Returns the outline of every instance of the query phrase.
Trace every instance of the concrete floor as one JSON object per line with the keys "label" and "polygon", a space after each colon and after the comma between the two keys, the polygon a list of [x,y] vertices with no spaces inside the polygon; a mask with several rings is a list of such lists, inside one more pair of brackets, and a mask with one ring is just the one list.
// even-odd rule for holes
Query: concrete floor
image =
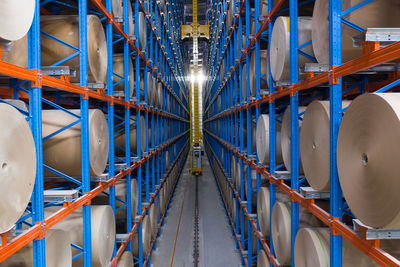
{"label": "concrete floor", "polygon": [[[203,267],[226,266],[240,266],[240,256],[236,248],[234,239],[232,235],[218,191],[217,186],[210,165],[206,156],[203,156],[203,175],[199,177],[199,187],[200,241],[199,245],[200,259],[199,266]],[[168,267],[170,264],[177,228],[179,215],[183,204],[182,217],[176,245],[175,253],[172,266],[181,267],[193,266],[193,223],[195,196],[195,177],[189,174],[189,158],[186,163],[180,180],[177,186],[175,194],[170,205],[166,219],[165,224],[161,230],[161,235],[157,240],[157,248],[152,254],[151,262],[154,267]]]}

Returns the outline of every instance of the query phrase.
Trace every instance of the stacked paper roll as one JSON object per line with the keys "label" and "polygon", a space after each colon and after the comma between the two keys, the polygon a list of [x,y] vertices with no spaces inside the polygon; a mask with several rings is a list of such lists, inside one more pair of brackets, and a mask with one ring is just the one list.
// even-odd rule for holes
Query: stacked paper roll
{"label": "stacked paper roll", "polygon": [[[70,176],[81,176],[81,124],[79,123],[51,137],[43,142],[43,160],[45,164],[61,172]],[[103,112],[97,109],[91,109],[89,112],[89,143],[90,165],[90,174],[93,176],[100,176],[105,170],[108,158],[108,126]],[[43,132],[43,138],[76,121],[77,118],[61,110],[42,110]],[[56,175],[49,171],[45,171],[44,175],[53,177]],[[72,113],[80,116],[80,110],[68,110]]]}
{"label": "stacked paper roll", "polygon": [[[291,121],[290,106],[288,106],[285,112],[282,120],[281,137],[282,153],[283,161],[287,170],[290,172],[291,170]],[[299,132],[301,131],[302,121],[303,116],[304,118],[304,114],[300,115],[298,120]],[[300,153],[299,155],[299,173],[303,173],[303,170],[301,158]],[[298,114],[303,113],[306,109],[306,107],[302,106],[298,108]]]}
{"label": "stacked paper roll", "polygon": [[[290,265],[291,259],[291,209],[290,202],[285,202],[277,201],[273,207],[271,218],[271,226],[272,236],[276,257],[280,265]],[[304,208],[300,205],[299,214],[299,223],[300,227],[309,227],[307,226],[315,227],[322,226],[321,222]]]}
{"label": "stacked paper roll", "polygon": [[[297,232],[295,243],[295,265],[298,267],[305,267],[312,266],[319,267],[330,266],[330,241],[329,228],[302,228]],[[362,266],[368,267],[377,266],[379,264],[374,263],[371,258],[356,248],[344,238],[343,239],[342,265],[345,267]]]}
{"label": "stacked paper roll", "polygon": [[[72,267],[72,260],[71,243],[69,235],[66,231],[50,229],[46,231],[45,243],[46,261],[46,266],[61,267]],[[33,244],[31,242],[1,263],[1,266],[6,267],[29,267],[34,265]]]}
{"label": "stacked paper roll", "polygon": [[[250,93],[253,98],[256,94],[256,69],[255,52],[253,52],[250,59],[250,74],[248,79],[247,76],[247,63],[243,64],[242,73],[242,82],[241,80],[242,88],[242,95],[244,100],[246,99],[247,93],[247,80],[249,80],[250,86]],[[260,53],[260,72],[259,77],[261,77],[260,80],[260,89],[268,89],[268,54],[268,50],[261,50]]]}
{"label": "stacked paper roll", "polygon": [[[136,154],[137,152],[137,131],[135,121],[132,117],[131,119],[130,134],[130,148],[131,152]],[[140,124],[141,134],[140,138],[141,146],[141,153],[145,152],[146,140],[145,120],[144,116],[140,116]],[[125,131],[123,130],[115,134],[115,145],[121,148],[125,149]],[[116,153],[119,154],[125,154],[124,151],[120,150],[121,149],[116,149]],[[149,140],[151,140],[151,135],[150,137],[151,132],[149,128],[148,130],[149,136]]]}
{"label": "stacked paper roll", "polygon": [[161,82],[158,82],[157,87],[157,107],[161,109],[163,106],[163,86]]}
{"label": "stacked paper roll", "polygon": [[[149,255],[150,249],[151,237],[152,233],[152,229],[150,221],[149,216],[145,216],[142,222],[142,248],[143,256],[146,257]],[[138,232],[136,232],[133,237],[133,254],[135,257],[139,257],[139,245]]]}
{"label": "stacked paper roll", "polygon": [[258,220],[260,228],[260,230],[264,237],[266,237],[270,235],[270,193],[268,188],[266,187],[261,187],[258,192],[257,208]]}
{"label": "stacked paper roll", "polygon": [[[271,37],[271,43],[269,53],[271,72],[274,81],[290,81],[290,22],[289,17],[278,17],[275,22]],[[311,40],[312,24],[310,17],[298,17],[298,45],[302,45]],[[312,62],[311,58],[299,54],[298,59],[298,66],[301,67],[308,62]],[[300,50],[314,57],[314,53],[311,44],[309,44]]]}
{"label": "stacked paper roll", "polygon": [[[269,64],[268,59],[268,50],[260,50],[260,81],[260,89],[264,90],[269,88],[269,77],[268,68]],[[255,52],[253,52],[251,56],[251,64],[250,79],[250,83],[251,95],[255,97],[256,91],[256,69]]]}
{"label": "stacked paper roll", "polygon": [[[27,43],[28,39],[26,34],[25,36],[20,39],[4,44],[3,43],[1,54],[1,60],[21,67],[26,68],[28,67],[28,45]],[[1,43],[0,41],[0,45],[1,47]]]}
{"label": "stacked paper roll", "polygon": [[[107,50],[105,34],[103,27],[98,17],[94,15],[87,15],[87,24],[88,32],[87,36],[88,40],[88,78],[89,82],[106,83],[107,63]],[[77,48],[79,48],[79,18],[77,15],[65,16],[41,16],[41,31],[52,36]],[[77,52],[75,50],[60,43],[49,37],[42,35],[41,42],[41,58],[43,66],[50,66]],[[79,82],[80,71],[79,56],[77,56],[61,64],[75,70],[76,70],[76,77],[71,77],[71,82]]]}
{"label": "stacked paper roll", "polygon": [[147,32],[146,25],[145,16],[143,12],[139,12],[139,20],[138,22],[139,26],[138,25],[139,31],[140,32],[136,33],[136,20],[134,26],[136,38],[138,38],[139,44],[139,50],[144,51],[146,47],[147,39]]}
{"label": "stacked paper roll", "polygon": [[[299,138],[300,150],[300,154],[304,173],[308,182],[314,190],[325,191],[329,190],[330,178],[330,114],[329,101],[313,101],[307,108],[305,112]],[[343,101],[342,104],[343,108],[349,105],[350,101]]]}
{"label": "stacked paper roll", "polygon": [[133,257],[132,253],[129,251],[125,251],[122,255],[117,264],[117,267],[130,267],[134,266]]}
{"label": "stacked paper roll", "polygon": [[0,4],[0,16],[1,20],[0,25],[0,43],[18,40],[24,37],[28,32],[30,28],[32,23],[35,10],[35,0],[21,0],[17,1],[9,0],[3,0]]}
{"label": "stacked paper roll", "polygon": [[[92,257],[92,266],[106,267],[111,259],[115,242],[115,220],[113,211],[111,206],[105,205],[96,206],[94,204],[91,208],[91,235]],[[56,224],[52,229],[63,230],[67,232],[72,243],[80,247],[83,247],[83,226],[82,209],[80,208]],[[45,212],[46,217],[58,211],[61,207],[51,207],[46,209]],[[73,261],[72,266],[83,266],[84,257],[80,257]],[[73,258],[82,252],[74,249],[72,251]]]}
{"label": "stacked paper roll", "polygon": [[[251,168],[250,166],[251,170],[251,181],[250,181],[252,189],[256,187],[257,183],[257,173],[255,168]],[[249,198],[247,190],[248,186],[247,179],[248,179],[247,174],[249,166],[246,165],[245,168],[245,176],[246,180],[244,186],[245,190],[245,194],[247,201]],[[254,193],[251,194],[252,200],[252,206],[256,206],[257,202],[256,194]],[[262,175],[261,177],[262,179],[264,177]],[[265,178],[263,182],[263,179],[262,180],[263,183],[265,180]]]}
{"label": "stacked paper roll", "polygon": [[[270,192],[268,187],[260,187],[259,192],[258,190],[257,208],[258,220],[260,227],[261,233],[266,237],[270,235]],[[283,193],[280,191],[276,191],[276,195],[275,197],[276,201],[285,202],[289,200],[287,195]]]}
{"label": "stacked paper roll", "polygon": [[[116,213],[116,218],[126,220],[127,216],[127,212],[125,208],[121,208],[126,204],[127,197],[126,184],[126,180],[120,180],[116,182],[115,189],[115,195],[116,199],[115,204],[117,210]],[[133,219],[136,215],[138,207],[138,187],[136,179],[131,179],[131,214]],[[101,194],[96,197],[92,200],[92,204],[97,205],[109,205],[109,189],[105,190],[105,194]]]}
{"label": "stacked paper roll", "polygon": [[234,0],[229,0],[231,1],[227,1],[227,8],[228,8],[226,16],[226,33],[227,35],[230,31],[230,29],[233,25],[234,21]]}
{"label": "stacked paper roll", "polygon": [[257,257],[257,267],[265,267],[269,265],[270,265],[270,263],[266,254],[263,249],[260,249],[260,250]]}
{"label": "stacked paper roll", "polygon": [[400,183],[398,176],[400,166],[396,160],[400,157],[398,135],[400,131],[400,96],[396,93],[383,93],[381,94],[368,94],[357,97],[347,109],[343,118],[338,137],[337,162],[339,178],[344,196],[351,210],[360,221],[369,226],[377,228],[400,228],[400,195],[397,190]]}
{"label": "stacked paper roll", "polygon": [[[257,120],[256,137],[256,145],[257,153],[259,161],[263,164],[269,164],[270,157],[269,156],[269,139],[270,135],[269,128],[269,115],[265,114],[261,114]],[[275,136],[276,150],[276,164],[282,163],[281,139],[281,135],[280,133],[281,129],[281,125],[279,123],[275,123],[275,130],[276,138]]]}
{"label": "stacked paper roll", "polygon": [[[360,7],[344,17],[344,18],[365,29],[368,28],[397,28],[400,24],[400,2],[396,0],[374,0]],[[315,0],[312,22],[312,43],[315,56],[320,64],[329,64],[329,0]],[[342,23],[342,60],[345,62],[360,57],[362,54],[362,48],[354,48],[352,38],[362,33]],[[342,0],[341,3],[343,11],[356,6],[362,2],[362,0]]]}
{"label": "stacked paper roll", "polygon": [[0,189],[0,233],[6,232],[12,228],[17,220],[22,216],[30,200],[35,182],[36,168],[36,152],[34,140],[28,123],[24,115],[15,108],[8,104],[0,103],[0,123],[1,127],[0,150],[0,177],[2,185]]}
{"label": "stacked paper roll", "polygon": [[[124,81],[121,82],[119,81],[123,80],[119,77],[124,77],[124,55],[122,54],[114,54],[113,57],[113,71],[115,75],[113,75],[113,83],[115,84],[119,82],[120,82],[120,83],[114,86],[113,89],[114,91],[125,92],[125,88]],[[129,97],[133,96],[134,92],[134,76],[133,65],[131,60],[129,57],[128,61],[129,67]]]}
{"label": "stacked paper roll", "polygon": [[158,199],[155,199],[155,200],[151,206],[149,212],[150,223],[151,225],[152,231],[151,235],[153,239],[155,238],[157,234],[158,222],[158,218],[159,208]]}

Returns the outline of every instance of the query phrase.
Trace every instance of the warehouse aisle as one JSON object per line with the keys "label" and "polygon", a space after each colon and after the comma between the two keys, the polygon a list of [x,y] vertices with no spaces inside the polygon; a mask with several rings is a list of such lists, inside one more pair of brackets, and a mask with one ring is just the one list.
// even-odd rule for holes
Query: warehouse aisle
{"label": "warehouse aisle", "polygon": [[[212,172],[210,165],[206,156],[203,156],[203,175],[199,177],[199,212],[200,216],[199,223],[199,266],[203,267],[222,266],[240,266],[240,256],[236,248],[231,232]],[[157,248],[152,255],[152,263],[154,267],[168,267],[170,264],[175,238],[177,231],[179,214],[182,213],[174,256],[173,265],[177,267],[193,266],[194,236],[195,185],[195,178],[189,172],[190,159],[188,158],[181,178],[179,182],[169,210],[166,219],[166,223],[161,231],[161,235],[158,239]]]}

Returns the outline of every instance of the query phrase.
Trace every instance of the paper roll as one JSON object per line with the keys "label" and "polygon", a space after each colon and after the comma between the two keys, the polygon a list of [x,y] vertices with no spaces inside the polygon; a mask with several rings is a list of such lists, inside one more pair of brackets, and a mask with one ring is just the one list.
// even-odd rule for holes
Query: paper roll
{"label": "paper roll", "polygon": [[257,207],[258,220],[260,228],[260,230],[264,237],[268,237],[270,234],[270,193],[268,188],[266,187],[261,187],[258,192]]}
{"label": "paper roll", "polygon": [[337,161],[339,178],[344,196],[351,210],[357,218],[365,224],[377,228],[400,228],[400,195],[397,190],[400,183],[398,176],[400,166],[397,161],[400,154],[398,136],[400,132],[400,95],[393,93],[383,93],[381,94],[368,94],[357,97],[348,108],[343,118],[338,137]]}
{"label": "paper roll", "polygon": [[[300,152],[304,173],[310,186],[316,190],[323,191],[329,190],[330,184],[330,114],[329,101],[313,101],[307,108],[305,112],[299,138]],[[350,101],[343,101],[342,104],[343,108],[349,105]]]}
{"label": "paper roll", "polygon": [[125,251],[122,255],[117,264],[117,267],[132,267],[134,266],[133,257],[132,253],[129,251]]}
{"label": "paper roll", "polygon": [[149,215],[152,232],[151,233],[151,237],[152,239],[156,238],[158,230],[158,218],[159,208],[158,199],[155,199],[149,210]]}
{"label": "paper roll", "polygon": [[[281,137],[282,155],[283,161],[287,170],[290,172],[291,170],[291,122],[290,107],[289,105],[286,109],[282,119]],[[299,173],[303,173],[303,169],[302,164],[300,153],[299,154]],[[302,118],[298,120],[299,129],[299,133],[300,132],[302,124],[302,119],[304,116],[304,114],[298,117]],[[306,107],[302,106],[301,105],[298,109],[298,113],[303,113],[306,109]]]}
{"label": "paper roll", "polygon": [[[265,114],[261,114],[257,120],[256,135],[256,147],[258,158],[261,163],[265,165],[269,165],[269,149],[270,151],[269,142],[269,138],[270,134],[269,129],[269,115]],[[281,125],[278,123],[275,124],[276,144],[276,164],[282,163],[281,139],[281,135],[280,133],[281,129]]]}
{"label": "paper roll", "polygon": [[[260,50],[260,80],[260,89],[264,90],[269,88],[268,81],[269,83],[268,65],[269,67],[268,56],[268,50]],[[251,62],[250,81],[251,95],[254,96],[256,95],[256,79],[255,56],[255,52],[253,52],[251,56]]]}
{"label": "paper roll", "polygon": [[257,260],[257,267],[265,267],[270,265],[269,259],[268,258],[266,254],[263,249],[260,249],[258,253]]}
{"label": "paper roll", "polygon": [[[47,165],[70,176],[81,177],[81,125],[79,123],[71,127],[44,141],[43,144],[43,162]],[[89,142],[90,164],[90,174],[93,176],[100,176],[104,171],[106,167],[108,159],[108,126],[103,112],[97,109],[91,109],[89,112]],[[43,132],[43,138],[76,121],[77,118],[61,110],[42,110]],[[52,177],[57,175],[45,170],[44,175]],[[80,110],[68,110],[79,116],[80,116]]]}
{"label": "paper roll", "polygon": [[23,214],[30,200],[35,181],[36,169],[36,152],[34,140],[28,123],[23,114],[9,104],[0,103],[0,121],[2,126],[0,142],[0,177],[2,185],[0,191],[0,233],[6,232],[12,228],[14,224]]}
{"label": "paper roll", "polygon": [[[330,266],[330,241],[329,228],[301,228],[296,235],[295,248],[295,263],[296,267],[309,267],[307,266],[323,267]],[[380,266],[371,260],[372,259],[353,246],[353,245],[343,238],[342,265],[344,267],[353,267],[355,266],[372,267]]]}
{"label": "paper roll", "polygon": [[[271,73],[274,81],[290,81],[290,24],[289,17],[278,17],[275,21],[271,37],[271,45],[269,50],[270,54],[269,57],[270,61]],[[298,44],[299,46],[311,40],[312,24],[310,17],[298,17]],[[310,58],[304,56],[300,54],[298,56],[298,66],[301,67],[308,62],[313,62]],[[300,50],[314,57],[314,55],[311,44],[310,44]]]}
{"label": "paper roll", "polygon": [[[132,118],[131,119],[130,143],[130,147],[131,153],[137,154],[137,132],[136,123],[135,125],[136,120]],[[140,119],[141,137],[140,135],[141,148],[141,152],[142,154],[145,150],[146,141],[145,120],[144,116],[141,116]],[[125,131],[123,130],[115,134],[115,145],[121,148],[125,149]],[[120,149],[116,148],[116,153],[119,154],[126,154]],[[148,130],[149,136],[149,140],[151,140],[151,135],[150,137],[151,132],[149,128]]]}
{"label": "paper roll", "polygon": [[[250,181],[252,189],[256,187],[257,183],[257,173],[255,168],[251,168],[251,181]],[[247,187],[248,189],[247,180],[247,174],[249,166],[245,165],[245,178],[246,180],[244,185],[245,191],[245,195],[247,200],[248,200]],[[251,193],[252,199],[252,206],[256,206],[257,202],[256,194],[254,192],[252,195]],[[260,177],[263,178],[263,176]],[[262,178],[261,181],[263,180]]]}
{"label": "paper roll", "polygon": [[[276,257],[280,265],[290,265],[291,259],[291,209],[290,202],[285,202],[277,201],[274,205],[272,210],[271,219],[271,226],[272,236]],[[304,208],[300,205],[299,214],[299,223],[300,227],[304,227],[311,226],[313,227],[322,226],[321,222]]]}
{"label": "paper roll", "polygon": [[35,10],[35,0],[2,0],[0,3],[0,16],[1,20],[0,27],[0,42],[4,42],[13,41],[20,39],[25,36],[28,32],[30,28],[32,23]]}
{"label": "paper roll", "polygon": [[[98,17],[94,15],[87,15],[87,24],[88,32],[87,36],[88,40],[88,78],[89,82],[106,83],[107,65],[107,50],[105,34],[103,27]],[[41,16],[41,31],[52,36],[77,48],[79,48],[79,18],[77,15],[63,16]],[[46,66],[50,66],[77,52],[75,50],[66,46],[46,36],[42,35],[41,42],[41,55],[42,65]],[[79,82],[80,71],[79,56],[77,56],[61,64],[64,66],[68,66],[72,69],[76,70],[76,77],[71,77],[71,82]]]}
{"label": "paper roll", "polygon": [[[116,182],[115,189],[115,196],[118,200],[115,201],[116,209],[118,209],[116,212],[116,218],[120,220],[126,220],[127,214],[126,208],[122,208],[126,203],[126,180],[120,180]],[[131,212],[133,219],[136,215],[138,207],[138,185],[136,179],[131,179]],[[97,205],[109,205],[109,188],[104,192],[108,195],[101,194],[96,197],[92,200],[92,204]]]}
{"label": "paper roll", "polygon": [[[147,39],[147,32],[146,25],[145,16],[143,12],[139,12],[139,33],[134,35],[139,39],[139,50],[144,51],[146,47]],[[135,32],[136,30],[136,24],[134,26]],[[136,23],[136,21],[134,22]]]}
{"label": "paper roll", "polygon": [[[71,243],[68,233],[62,230],[49,229],[46,232],[45,240],[46,266],[59,267],[72,267],[72,255],[70,243]],[[33,244],[31,242],[1,263],[1,267],[30,267],[34,265]]]}
{"label": "paper roll", "polygon": [[[152,230],[150,221],[149,216],[145,216],[142,223],[142,246],[143,256],[146,258],[149,254],[150,250],[149,252],[151,242],[151,238]],[[139,247],[138,232],[136,232],[133,236],[133,254],[135,257],[139,257]]]}
{"label": "paper roll", "polygon": [[[111,259],[115,242],[115,220],[113,211],[111,206],[105,205],[95,206],[94,204],[91,208],[91,230],[92,262],[92,266],[97,267],[106,267]],[[56,224],[52,229],[63,230],[67,232],[72,243],[83,248],[83,228],[82,207]],[[46,217],[53,214],[58,211],[61,207],[52,207],[44,209]],[[72,266],[83,266],[84,257],[82,256],[73,261]],[[72,248],[72,256],[74,257],[82,252]]]}
{"label": "paper roll", "polygon": [[[397,28],[400,24],[400,2],[396,0],[374,0],[358,9],[345,16],[344,18],[364,28]],[[320,64],[329,64],[329,0],[316,0],[314,6],[312,28],[312,43],[315,56]],[[346,62],[359,57],[362,55],[362,48],[354,48],[352,38],[353,37],[361,34],[361,33],[342,23],[342,61]],[[343,11],[355,6],[364,1],[360,0],[342,0],[341,3]]]}
{"label": "paper roll", "polygon": [[[113,57],[113,83],[115,84],[119,82],[120,82],[120,83],[114,86],[113,89],[114,91],[125,92],[124,87],[125,89],[124,81],[121,82],[119,81],[123,80],[119,77],[124,77],[124,55],[122,54],[114,54]],[[132,62],[130,56],[128,62],[129,66],[129,97],[132,97],[134,93],[134,71]]]}
{"label": "paper roll", "polygon": [[[4,47],[2,47],[1,54],[1,60],[21,67],[26,68],[28,67],[28,45],[27,41],[28,41],[27,35],[26,35],[21,38],[21,39],[4,44]],[[0,42],[1,44],[1,39]]]}

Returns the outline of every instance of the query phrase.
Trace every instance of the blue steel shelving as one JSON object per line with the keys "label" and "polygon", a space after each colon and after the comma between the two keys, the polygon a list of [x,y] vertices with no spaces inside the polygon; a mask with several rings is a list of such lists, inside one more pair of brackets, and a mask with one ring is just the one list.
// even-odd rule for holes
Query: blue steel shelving
{"label": "blue steel shelving", "polygon": [[[180,1],[168,1],[163,9],[159,1],[152,0],[140,1],[123,0],[123,21],[128,22],[128,9],[131,3],[135,22],[139,22],[140,11],[145,13],[145,27],[147,32],[144,49],[139,50],[139,36],[134,40],[130,40],[128,23],[118,23],[112,15],[112,0],[101,1],[93,0],[90,6],[86,0],[67,1],[37,0],[34,20],[28,37],[29,69],[20,68],[0,61],[0,73],[11,78],[12,92],[13,98],[29,100],[29,118],[36,146],[37,160],[37,172],[31,207],[27,208],[32,217],[31,227],[19,236],[18,240],[12,240],[7,244],[3,238],[0,250],[0,261],[4,260],[29,242],[33,241],[34,267],[46,266],[45,245],[45,231],[79,207],[83,206],[84,245],[81,249],[85,266],[91,266],[91,237],[90,200],[109,187],[109,204],[116,212],[116,204],[115,187],[116,180],[125,179],[127,186],[127,200],[124,205],[127,214],[126,233],[131,237],[138,230],[139,242],[139,258],[135,259],[139,266],[150,265],[150,259],[143,258],[141,222],[163,186],[170,173],[165,162],[167,150],[169,157],[169,163],[180,164],[187,156],[189,120],[188,105],[185,87],[179,25],[184,8]],[[64,206],[62,216],[52,216],[51,224],[44,216],[44,208],[48,206],[44,201],[43,168],[49,169],[64,178],[73,181],[70,177],[56,170],[52,170],[43,164],[42,111],[42,103],[64,111],[69,107],[79,107],[81,112],[76,123],[81,123],[81,134],[82,182],[70,183],[62,188],[73,188],[79,190],[80,197]],[[79,57],[80,85],[70,84],[68,77],[62,76],[55,78],[41,74],[41,40],[40,19],[41,13],[57,15],[65,9],[79,16],[79,47],[73,57]],[[107,178],[100,182],[91,180],[89,169],[89,123],[88,113],[89,107],[99,108],[107,114],[109,141],[109,148]],[[88,79],[88,61],[87,14],[95,14],[100,18],[105,28],[107,47],[107,84],[103,92],[90,89]],[[148,72],[162,84],[162,103],[160,107],[153,106],[149,100],[147,78],[142,89],[136,81],[135,99],[129,97],[129,68],[128,59],[134,57],[134,75],[137,82]],[[121,78],[125,91],[123,97],[115,97],[114,90],[113,53],[122,49],[124,59],[124,74]],[[118,157],[115,150],[114,137],[119,127],[125,132],[125,158]],[[136,179],[138,183],[138,216],[131,214],[130,179]],[[124,249],[132,250],[132,243],[129,238],[124,244],[116,244],[111,265],[115,266]],[[130,134],[133,120],[137,131],[137,151],[130,151]],[[146,135],[145,152],[141,151],[141,133]],[[140,119],[144,117],[146,129],[141,129]],[[16,226],[26,223],[28,217],[24,216]],[[28,91],[20,86],[25,83],[29,84]],[[139,23],[135,23],[135,33],[139,32]],[[52,96],[48,88],[57,89]],[[63,205],[62,201],[49,205]],[[159,223],[162,220],[159,207]],[[175,145],[176,155],[172,152]],[[73,124],[59,131],[67,129]],[[63,60],[56,64],[62,64]]]}
{"label": "blue steel shelving", "polygon": [[[303,44],[298,44],[298,24],[297,20],[299,7],[313,3],[313,1],[281,0],[264,0],[268,5],[268,14],[261,15],[260,4],[261,0],[238,0],[224,1],[211,0],[210,43],[208,57],[209,61],[204,102],[204,131],[206,150],[211,161],[216,158],[225,171],[226,179],[236,203],[236,214],[240,214],[232,225],[233,233],[237,240],[237,246],[242,252],[242,263],[251,266],[256,262],[257,254],[252,254],[252,234],[244,235],[244,218],[248,218],[248,229],[253,226],[257,233],[257,253],[261,248],[266,252],[272,266],[277,266],[272,239],[266,240],[261,234],[254,216],[256,212],[250,196],[245,200],[244,183],[247,182],[247,195],[256,194],[261,186],[261,176],[265,176],[269,181],[271,211],[274,204],[277,186],[291,196],[291,265],[294,266],[294,244],[299,225],[299,204],[308,209],[332,229],[330,236],[330,266],[342,266],[342,237],[347,239],[381,265],[388,266],[399,266],[400,262],[389,258],[349,229],[345,229],[345,224],[341,222],[345,209],[337,173],[336,152],[337,137],[340,123],[343,112],[341,104],[346,93],[354,87],[343,90],[342,77],[376,65],[395,60],[399,57],[400,46],[398,42],[390,48],[382,48],[350,63],[342,64],[341,40],[342,32],[342,23],[350,24],[343,16],[372,1],[363,1],[358,5],[342,12],[341,0],[329,0],[329,20],[330,47],[329,72],[307,78],[307,82],[299,83],[298,54]],[[322,209],[306,200],[299,193],[299,127],[298,119],[291,119],[291,167],[290,180],[285,181],[275,177],[275,172],[283,168],[275,163],[276,150],[275,123],[269,123],[269,151],[270,159],[268,167],[260,165],[256,154],[250,147],[252,137],[250,129],[262,113],[268,113],[271,122],[279,121],[280,114],[289,104],[291,118],[299,118],[299,96],[302,105],[316,98],[322,98],[324,89],[318,88],[317,94],[312,96],[302,95],[301,91],[329,83],[330,119],[330,212],[322,215]],[[260,49],[269,46],[273,25],[278,13],[290,16],[290,86],[277,88],[270,82],[267,93],[260,95],[260,84],[266,77],[260,75]],[[232,181],[231,164],[240,162],[241,188],[234,188]],[[255,96],[250,98],[250,56],[255,53]],[[251,176],[251,167],[257,169],[257,179],[256,188],[252,188],[251,179],[244,180],[245,164],[250,165],[247,169],[247,177]],[[227,26],[228,8],[233,1],[234,17],[232,25]],[[356,94],[366,92],[366,77],[364,76],[356,86],[360,88]],[[399,83],[396,77],[395,81],[381,88],[378,92],[390,90]],[[242,79],[246,79],[246,98],[242,101]],[[240,38],[244,33],[246,37],[246,47],[242,48]],[[361,32],[365,30],[352,23],[350,26]],[[378,52],[381,59],[373,64],[371,58],[378,58]],[[255,32],[251,32],[251,19],[254,23]],[[241,71],[246,62],[246,77]],[[390,55],[394,50],[398,55]],[[271,73],[268,80],[273,81]],[[233,155],[234,161],[230,162]]]}

